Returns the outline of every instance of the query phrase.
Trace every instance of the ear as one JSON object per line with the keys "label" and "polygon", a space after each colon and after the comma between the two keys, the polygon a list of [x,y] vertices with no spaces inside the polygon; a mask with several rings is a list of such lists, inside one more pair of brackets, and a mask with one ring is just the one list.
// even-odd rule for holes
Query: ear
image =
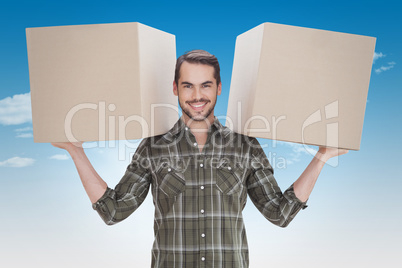
{"label": "ear", "polygon": [[178,96],[178,90],[177,85],[175,81],[173,81],[173,92],[175,96]]}
{"label": "ear", "polygon": [[217,95],[221,95],[221,91],[222,83],[220,82],[218,86],[217,93]]}

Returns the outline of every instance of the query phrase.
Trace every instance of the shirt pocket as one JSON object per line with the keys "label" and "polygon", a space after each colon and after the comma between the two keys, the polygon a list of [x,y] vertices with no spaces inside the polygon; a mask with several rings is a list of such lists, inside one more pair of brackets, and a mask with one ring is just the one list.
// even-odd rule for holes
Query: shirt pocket
{"label": "shirt pocket", "polygon": [[239,167],[236,166],[233,162],[229,161],[223,161],[218,165],[216,173],[217,175],[216,180],[216,184],[219,191],[226,195],[233,195],[239,193],[243,189],[242,178],[243,170]]}
{"label": "shirt pocket", "polygon": [[168,165],[162,165],[158,171],[157,174],[158,179],[159,183],[159,191],[163,193],[165,195],[170,198],[174,198],[185,191],[185,181],[183,173],[178,169]]}

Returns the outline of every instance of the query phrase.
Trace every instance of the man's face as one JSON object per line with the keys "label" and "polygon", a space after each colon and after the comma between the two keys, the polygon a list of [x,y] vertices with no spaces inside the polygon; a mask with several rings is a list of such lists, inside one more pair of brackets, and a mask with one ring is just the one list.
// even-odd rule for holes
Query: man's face
{"label": "man's face", "polygon": [[180,106],[183,112],[183,116],[186,122],[189,120],[200,121],[207,120],[212,123],[215,114],[213,113],[217,98],[217,95],[221,95],[221,82],[218,86],[214,77],[214,68],[208,65],[183,62],[180,69],[180,77],[177,85],[174,81],[173,88],[174,94],[178,97]]}

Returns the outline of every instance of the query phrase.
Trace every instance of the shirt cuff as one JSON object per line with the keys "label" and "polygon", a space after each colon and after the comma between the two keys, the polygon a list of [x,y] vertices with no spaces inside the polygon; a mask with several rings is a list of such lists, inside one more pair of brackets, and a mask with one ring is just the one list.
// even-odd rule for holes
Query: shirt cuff
{"label": "shirt cuff", "polygon": [[96,202],[92,204],[92,207],[93,209],[98,211],[102,206],[104,203],[104,199],[108,198],[112,194],[113,190],[110,188],[108,186],[105,192]]}
{"label": "shirt cuff", "polygon": [[291,203],[295,201],[296,202],[300,204],[301,208],[301,209],[305,210],[304,209],[308,207],[309,206],[305,203],[307,203],[308,199],[304,202],[303,202],[296,196],[294,192],[294,188],[293,183],[286,191],[289,196],[291,199],[290,201]]}

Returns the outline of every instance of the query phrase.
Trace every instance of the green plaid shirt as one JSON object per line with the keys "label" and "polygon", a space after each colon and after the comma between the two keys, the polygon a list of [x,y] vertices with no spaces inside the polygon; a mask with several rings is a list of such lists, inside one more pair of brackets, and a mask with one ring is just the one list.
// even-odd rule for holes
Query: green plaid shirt
{"label": "green plaid shirt", "polygon": [[181,118],[170,131],[163,135],[147,138],[141,142],[125,174],[114,190],[108,188],[105,193],[93,206],[107,224],[114,224],[126,218],[138,208],[145,198],[151,186],[155,210],[154,229],[155,239],[152,251],[152,267],[158,268],[173,267],[181,268],[210,267],[229,267],[233,268],[248,267],[249,260],[246,234],[242,216],[242,211],[246,204],[247,194],[258,209],[268,220],[279,226],[285,227],[305,205],[295,195],[292,186],[282,193],[273,176],[273,170],[257,140],[253,138],[235,133],[225,127],[224,128],[216,118],[209,130],[207,141],[201,153],[195,139]]}

